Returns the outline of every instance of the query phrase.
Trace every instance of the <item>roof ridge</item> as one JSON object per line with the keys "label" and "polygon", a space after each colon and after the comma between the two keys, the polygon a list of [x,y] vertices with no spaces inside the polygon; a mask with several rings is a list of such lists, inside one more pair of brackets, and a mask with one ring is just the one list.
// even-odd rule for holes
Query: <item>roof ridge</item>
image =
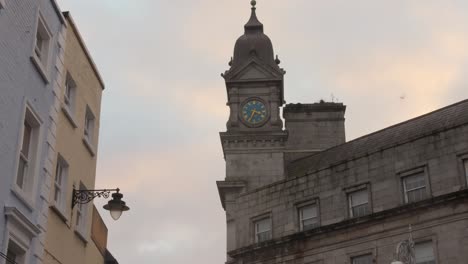
{"label": "roof ridge", "polygon": [[398,127],[413,121],[425,118],[426,117],[443,111],[454,107],[461,104],[468,103],[468,99],[463,100],[444,107],[440,108],[419,116],[401,122],[384,128],[365,135],[359,137],[336,146],[329,148],[317,153],[297,159],[293,161],[292,161],[290,165],[312,157],[318,155],[320,155],[326,152],[328,152],[343,146],[346,145],[353,143],[383,132],[393,128]]}

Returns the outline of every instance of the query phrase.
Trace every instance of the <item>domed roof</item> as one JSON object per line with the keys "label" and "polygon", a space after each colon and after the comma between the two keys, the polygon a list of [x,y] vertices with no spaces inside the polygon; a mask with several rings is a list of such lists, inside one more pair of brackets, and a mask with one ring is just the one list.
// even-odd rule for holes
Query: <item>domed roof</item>
{"label": "domed roof", "polygon": [[248,22],[244,27],[245,31],[244,35],[240,36],[236,42],[234,49],[234,55],[232,65],[234,67],[242,64],[249,60],[251,57],[255,56],[266,64],[277,67],[277,63],[275,62],[274,55],[273,46],[271,41],[268,36],[263,33],[263,25],[258,19],[256,15],[255,1],[252,1],[251,16]]}

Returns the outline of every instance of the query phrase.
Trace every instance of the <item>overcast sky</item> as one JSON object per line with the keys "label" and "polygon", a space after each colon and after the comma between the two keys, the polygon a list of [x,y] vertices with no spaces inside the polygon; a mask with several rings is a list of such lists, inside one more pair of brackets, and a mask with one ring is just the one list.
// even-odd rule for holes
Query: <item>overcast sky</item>
{"label": "overcast sky", "polygon": [[[220,264],[225,262],[225,221],[215,182],[224,179],[225,166],[218,132],[224,131],[228,113],[225,85],[220,73],[225,71],[235,43],[250,15],[250,0],[58,0],[63,11],[70,11],[106,83],[103,98],[96,188],[120,187],[131,210],[114,222],[105,210],[100,210],[109,229],[109,248],[121,264],[141,263],[183,264],[192,263]],[[312,103],[320,100],[344,102],[348,106],[346,116],[347,140],[352,139],[464,99],[468,99],[468,0],[325,0],[258,0],[257,13],[287,73],[285,77],[285,98],[288,103]],[[98,201],[96,205],[101,207],[104,201]]]}

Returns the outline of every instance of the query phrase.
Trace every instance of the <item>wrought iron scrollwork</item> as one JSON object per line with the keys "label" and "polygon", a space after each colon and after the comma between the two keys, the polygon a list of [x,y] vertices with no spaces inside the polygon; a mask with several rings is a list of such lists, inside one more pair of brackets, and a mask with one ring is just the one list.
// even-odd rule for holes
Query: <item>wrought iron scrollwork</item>
{"label": "wrought iron scrollwork", "polygon": [[92,190],[78,190],[74,189],[73,191],[72,208],[77,204],[85,204],[90,202],[97,197],[109,198],[111,192],[115,191],[119,192],[119,189],[112,189]]}
{"label": "wrought iron scrollwork", "polygon": [[405,264],[415,264],[415,255],[414,246],[415,244],[412,238],[412,229],[410,224],[409,229],[409,239],[404,240],[400,242],[397,246],[396,250],[396,254],[397,260],[402,262]]}

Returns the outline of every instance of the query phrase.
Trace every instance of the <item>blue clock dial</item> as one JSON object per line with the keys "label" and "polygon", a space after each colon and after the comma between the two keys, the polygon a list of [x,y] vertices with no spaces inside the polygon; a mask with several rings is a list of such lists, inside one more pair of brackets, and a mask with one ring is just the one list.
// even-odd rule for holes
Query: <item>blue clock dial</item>
{"label": "blue clock dial", "polygon": [[267,109],[264,103],[261,101],[257,99],[252,99],[243,105],[241,115],[244,122],[251,125],[259,125],[263,123],[266,119],[267,117]]}

